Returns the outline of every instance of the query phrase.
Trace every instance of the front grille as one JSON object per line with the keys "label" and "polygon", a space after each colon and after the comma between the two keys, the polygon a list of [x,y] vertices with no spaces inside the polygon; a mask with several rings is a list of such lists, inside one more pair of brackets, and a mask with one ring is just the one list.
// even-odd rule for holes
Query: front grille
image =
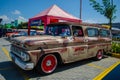
{"label": "front grille", "polygon": [[11,51],[15,54],[20,57],[21,56],[21,52],[23,52],[23,49],[20,48],[14,45],[11,46]]}
{"label": "front grille", "polygon": [[14,55],[18,56],[21,60],[26,61],[30,60],[29,57],[29,56],[25,49],[20,46],[19,46],[12,44],[11,47],[11,51]]}

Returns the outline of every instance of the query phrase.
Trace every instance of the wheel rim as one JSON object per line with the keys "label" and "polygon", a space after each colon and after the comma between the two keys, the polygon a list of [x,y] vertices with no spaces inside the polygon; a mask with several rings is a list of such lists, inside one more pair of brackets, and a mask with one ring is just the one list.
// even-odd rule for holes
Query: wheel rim
{"label": "wheel rim", "polygon": [[102,52],[100,50],[97,55],[98,60],[99,59],[102,59]]}
{"label": "wheel rim", "polygon": [[52,73],[55,69],[57,65],[57,60],[55,56],[51,54],[46,56],[45,56],[42,61],[41,68],[42,66],[42,71],[46,73]]}

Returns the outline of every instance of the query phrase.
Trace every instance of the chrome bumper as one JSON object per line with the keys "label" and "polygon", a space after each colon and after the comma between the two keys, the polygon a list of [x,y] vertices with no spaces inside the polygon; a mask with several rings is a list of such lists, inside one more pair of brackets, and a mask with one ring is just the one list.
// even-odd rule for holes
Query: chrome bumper
{"label": "chrome bumper", "polygon": [[14,53],[10,52],[10,55],[13,62],[17,65],[24,70],[32,70],[34,67],[34,63],[30,62],[25,62],[18,58]]}

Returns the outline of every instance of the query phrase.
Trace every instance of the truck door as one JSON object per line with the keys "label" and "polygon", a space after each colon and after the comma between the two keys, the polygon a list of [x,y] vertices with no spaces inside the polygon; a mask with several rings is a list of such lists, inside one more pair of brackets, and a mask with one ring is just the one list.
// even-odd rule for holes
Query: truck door
{"label": "truck door", "polygon": [[99,41],[99,32],[97,28],[88,28],[86,29],[87,35],[86,40],[88,41],[87,44],[88,45],[87,56],[88,58],[93,57],[95,56],[98,51],[98,49],[97,44],[101,43]]}
{"label": "truck door", "polygon": [[73,41],[71,46],[70,49],[71,47],[69,54],[70,54],[70,58],[74,60],[74,61],[79,60],[86,58],[87,47],[85,42],[84,41],[84,34],[81,26],[72,26],[72,27]]}

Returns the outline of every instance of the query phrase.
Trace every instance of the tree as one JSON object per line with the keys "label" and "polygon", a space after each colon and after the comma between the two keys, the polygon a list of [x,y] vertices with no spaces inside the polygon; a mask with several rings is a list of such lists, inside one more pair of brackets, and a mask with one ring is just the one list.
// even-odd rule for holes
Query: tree
{"label": "tree", "polygon": [[90,2],[90,6],[91,4],[93,8],[98,12],[101,12],[99,13],[103,15],[109,20],[110,30],[112,26],[112,21],[117,17],[113,15],[116,13],[116,5],[113,5],[113,0],[102,0],[102,4],[101,4],[97,2],[95,1],[97,0],[89,0]]}
{"label": "tree", "polygon": [[17,28],[16,27],[12,25],[11,28],[13,29]]}
{"label": "tree", "polygon": [[17,29],[22,29],[22,23],[20,23],[19,25],[18,23]]}

